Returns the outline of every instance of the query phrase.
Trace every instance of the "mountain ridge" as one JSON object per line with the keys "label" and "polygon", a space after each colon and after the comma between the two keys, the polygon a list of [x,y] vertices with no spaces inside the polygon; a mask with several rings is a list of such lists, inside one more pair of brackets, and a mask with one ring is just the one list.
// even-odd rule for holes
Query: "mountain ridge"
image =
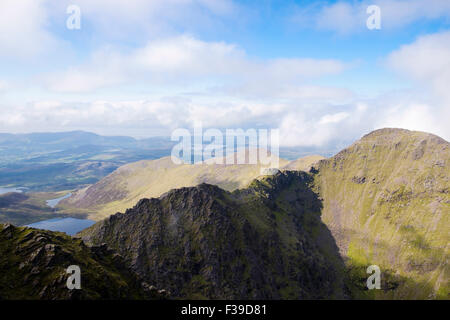
{"label": "mountain ridge", "polygon": [[318,212],[320,204],[307,186],[312,179],[307,173],[288,171],[253,181],[248,188],[229,192],[216,186],[204,183],[194,187],[186,187],[169,191],[158,198],[142,199],[131,209],[111,216],[76,235],[89,244],[105,243],[123,255],[137,273],[158,286],[165,285],[175,297],[185,298],[236,299],[307,299],[345,296],[342,267],[337,255],[328,260],[330,253],[320,247],[317,236],[304,225],[309,225],[324,236],[327,230],[320,222]]}
{"label": "mountain ridge", "polygon": [[[61,209],[68,212],[80,210],[86,210],[92,220],[99,220],[115,212],[123,211],[132,206],[142,198],[157,197],[174,188],[194,186],[204,182],[218,185],[226,190],[231,191],[248,186],[254,178],[262,175],[262,169],[267,166],[260,164],[240,164],[234,165],[203,163],[205,164],[186,164],[178,165],[173,163],[170,157],[166,157],[159,159],[132,163],[121,167],[97,183],[91,186],[74,193],[72,197],[61,202]],[[309,156],[290,162],[280,158],[280,165],[282,169],[289,165],[289,168],[299,170],[308,170],[317,160],[324,158],[320,156]]]}

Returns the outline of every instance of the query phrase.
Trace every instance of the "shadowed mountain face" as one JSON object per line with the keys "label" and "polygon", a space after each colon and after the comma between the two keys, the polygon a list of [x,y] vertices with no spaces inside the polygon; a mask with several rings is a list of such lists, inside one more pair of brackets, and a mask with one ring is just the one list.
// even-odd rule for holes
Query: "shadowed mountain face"
{"label": "shadowed mountain face", "polygon": [[[66,234],[0,224],[0,299],[103,299],[154,299],[164,297],[154,289],[144,283],[126,266],[121,257],[104,247],[94,247],[88,248],[82,241],[73,239]],[[65,270],[72,265],[80,266],[81,273],[81,290],[69,290],[66,285],[69,275]]]}
{"label": "shadowed mountain face", "polygon": [[385,279],[393,279],[390,275],[404,279],[396,282],[397,289],[387,292],[374,290],[369,293],[373,297],[405,299],[410,298],[449,298],[449,286],[450,272],[448,263],[450,196],[450,143],[432,134],[398,129],[383,129],[372,132],[332,158],[322,161],[316,166],[315,189],[323,199],[322,220],[330,229],[339,247],[342,256],[347,259],[351,270],[350,274],[356,278],[368,277],[364,269],[373,264],[379,266]]}
{"label": "shadowed mountain face", "polygon": [[338,255],[338,250],[325,226],[320,221],[321,203],[309,187],[312,178],[305,172],[284,172],[252,182],[248,188],[230,193],[215,186],[204,184],[195,187],[173,190],[157,199],[143,199],[132,209],[127,210],[125,214],[117,214],[81,232],[79,236],[90,244],[106,243],[122,255],[135,271],[149,282],[169,289],[173,296],[182,298],[245,299],[300,299],[344,297],[343,264]]}

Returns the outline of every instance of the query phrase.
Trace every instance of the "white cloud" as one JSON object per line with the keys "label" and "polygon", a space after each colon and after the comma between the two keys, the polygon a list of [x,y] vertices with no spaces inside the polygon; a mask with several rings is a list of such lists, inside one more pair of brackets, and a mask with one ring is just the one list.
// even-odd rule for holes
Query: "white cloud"
{"label": "white cloud", "polygon": [[[206,28],[220,24],[221,18],[230,17],[238,12],[238,7],[230,0],[126,0],[79,0],[75,2],[80,7],[84,21],[98,34],[107,39],[114,40],[138,42],[146,41],[151,37],[177,33],[181,30],[195,31],[201,28]],[[63,1],[66,6],[70,1]]]}
{"label": "white cloud", "polygon": [[75,67],[71,67],[67,71],[46,76],[45,80],[51,90],[65,92],[83,92],[126,83],[146,82],[156,84],[183,84],[194,79],[201,80],[208,79],[209,86],[218,85],[232,81],[232,83],[256,83],[273,85],[298,83],[300,81],[331,74],[342,72],[347,66],[341,61],[329,59],[309,59],[299,58],[263,60],[257,61],[249,59],[243,50],[234,45],[223,42],[206,42],[187,35],[183,35],[167,39],[153,41],[144,47],[133,50],[127,53],[116,53],[111,47],[94,53],[90,63]]}
{"label": "white cloud", "polygon": [[[335,61],[301,59],[252,61],[238,47],[220,42],[214,43],[204,42],[188,36],[177,37],[152,43],[125,55],[100,54],[92,60],[98,65],[91,70],[85,65],[83,72],[107,69],[115,71],[108,74],[98,71],[96,75],[103,86],[109,80],[128,82],[136,77],[149,81],[166,83],[178,78],[189,79],[216,79],[221,77],[245,80],[241,85],[231,86],[225,83],[197,96],[186,97],[176,96],[168,98],[161,97],[149,100],[74,102],[43,101],[5,109],[0,120],[2,128],[14,130],[22,128],[27,131],[35,125],[60,130],[67,130],[71,128],[96,128],[104,133],[112,128],[125,134],[149,135],[151,130],[160,130],[160,134],[168,134],[177,127],[190,127],[197,122],[202,122],[204,127],[228,128],[233,127],[253,127],[280,128],[282,146],[321,146],[340,141],[351,141],[374,129],[382,127],[398,127],[435,133],[446,139],[450,139],[448,102],[450,96],[447,89],[450,64],[449,32],[422,37],[390,54],[387,59],[387,65],[409,79],[415,80],[417,86],[404,91],[367,100],[361,100],[353,93],[345,89],[312,85],[303,80],[330,73],[339,72],[344,65]],[[91,89],[92,83],[87,78],[79,80],[79,86],[88,83],[87,89]]]}
{"label": "white cloud", "polygon": [[366,132],[367,128],[371,129],[372,119],[363,119],[367,112],[354,104],[337,106],[321,102],[313,104],[297,102],[258,102],[247,100],[226,103],[214,101],[204,102],[173,98],[162,98],[150,101],[146,100],[122,101],[95,101],[88,103],[72,103],[53,101],[44,101],[15,106],[11,108],[1,108],[0,126],[4,130],[13,132],[22,131],[40,131],[44,128],[50,128],[54,131],[65,131],[75,129],[94,130],[101,133],[147,136],[158,130],[159,135],[170,135],[171,131],[177,128],[191,128],[195,124],[201,122],[204,128],[280,128],[281,144],[285,146],[318,146],[339,140],[349,140]]}
{"label": "white cloud", "polygon": [[431,20],[441,18],[450,18],[450,2],[446,0],[379,0],[373,2],[381,7],[383,23],[386,28],[396,28],[408,25],[420,20]]}
{"label": "white cloud", "polygon": [[7,90],[9,87],[8,81],[7,83],[5,80],[1,80],[0,78],[0,92]]}
{"label": "white cloud", "polygon": [[346,112],[338,112],[340,113],[331,114],[327,114],[320,118],[319,124],[338,123],[350,116],[350,114]]}
{"label": "white cloud", "polygon": [[48,15],[45,6],[45,0],[2,0],[0,3],[0,57],[12,57],[26,59],[50,51],[56,46],[57,42],[47,29],[48,25]]}
{"label": "white cloud", "polygon": [[341,33],[347,33],[362,27],[365,25],[365,12],[362,5],[353,5],[348,3],[342,2],[338,2],[332,5],[324,7],[320,12],[317,17],[315,23],[319,29],[331,30],[335,30]]}
{"label": "white cloud", "polygon": [[354,98],[355,93],[348,89],[328,86],[323,86],[304,84],[286,83],[282,81],[273,81],[273,78],[267,79],[263,78],[259,78],[258,81],[249,81],[242,85],[229,85],[221,87],[213,87],[211,90],[211,94],[216,93],[224,94],[231,97],[243,97],[249,99],[263,99],[267,98],[272,99],[285,99],[301,101],[305,102],[309,101],[313,102],[317,100],[338,103],[346,102]]}
{"label": "white cloud", "polygon": [[392,113],[386,121],[387,124],[397,124],[410,129],[414,129],[432,132],[437,134],[450,141],[450,127],[447,120],[450,119],[450,92],[449,88],[450,80],[450,32],[443,32],[419,37],[414,43],[403,46],[389,55],[387,60],[388,66],[406,78],[415,80],[415,88],[412,88],[411,95],[414,96],[414,92],[425,92],[429,94],[429,99],[425,102],[411,102],[407,104],[393,107],[390,113]]}
{"label": "white cloud", "polygon": [[[142,1],[100,0],[96,1],[80,0],[83,28],[92,28],[100,40],[122,40],[133,33],[131,49],[124,47],[106,46],[93,52],[87,60],[59,72],[43,75],[40,79],[52,92],[44,92],[45,98],[22,104],[0,106],[0,127],[4,132],[85,129],[110,134],[150,135],[156,131],[165,134],[178,127],[189,127],[200,120],[205,127],[255,127],[280,128],[282,144],[287,146],[304,145],[321,145],[340,140],[350,141],[373,129],[386,126],[428,131],[450,139],[450,130],[448,125],[450,97],[448,86],[450,82],[450,33],[446,32],[422,37],[413,43],[399,48],[388,57],[388,66],[407,78],[415,81],[416,86],[395,96],[383,96],[370,100],[362,100],[350,89],[317,84],[316,79],[342,73],[348,67],[346,63],[333,59],[285,58],[259,59],[251,57],[240,47],[223,41],[204,41],[186,34],[179,36],[179,30],[187,26],[203,26],[216,22],[214,17],[232,16],[238,9],[231,1],[192,0]],[[48,31],[49,15],[53,17],[64,8],[65,2],[21,0],[17,1],[5,0],[0,3],[0,55],[35,56],[53,48],[59,43]],[[450,16],[450,2],[437,0],[386,1],[374,0],[382,9],[382,28],[400,27],[419,20]],[[360,2],[354,1],[316,7],[311,19],[318,28],[346,33],[365,27],[367,1]],[[116,88],[128,95],[126,89],[135,85],[165,91],[156,97],[140,99],[131,94],[129,99],[113,98]],[[103,88],[114,88],[106,92],[107,99],[100,100],[98,95],[76,95],[76,93],[90,93]],[[11,83],[0,81],[0,91],[6,92]],[[57,4],[58,8],[46,12],[48,3]],[[426,90],[428,99],[421,97]],[[198,94],[181,95],[191,91]]]}
{"label": "white cloud", "polygon": [[[86,41],[92,40],[96,43],[104,44],[113,43],[132,45],[147,43],[150,39],[187,32],[192,32],[221,26],[225,29],[226,25],[222,20],[239,14],[240,8],[230,0],[105,0],[1,0],[0,5],[0,57],[6,57],[21,61],[25,61],[36,56],[42,57],[56,51],[61,55],[61,49],[67,50],[71,38],[85,37]],[[67,7],[74,4],[79,6],[81,11],[81,31],[66,31],[66,20],[69,16],[66,12]],[[71,50],[77,51],[77,42]]]}
{"label": "white cloud", "polygon": [[449,139],[449,130],[444,127],[442,122],[438,119],[443,115],[436,112],[433,107],[423,104],[408,104],[403,106],[394,106],[386,111],[384,117],[380,119],[376,122],[376,127],[398,127],[411,130],[415,130],[434,133],[444,138]]}
{"label": "white cloud", "polygon": [[390,30],[407,26],[417,21],[432,20],[441,18],[450,19],[450,1],[446,0],[364,0],[351,2],[341,1],[333,3],[321,3],[299,8],[292,18],[293,22],[304,27],[308,26],[312,26],[318,29],[332,31],[343,34],[363,32],[367,30],[366,25],[366,21],[369,16],[366,11],[369,5],[376,5],[380,7],[381,13],[381,25],[382,29]]}
{"label": "white cloud", "polygon": [[435,34],[423,36],[419,38],[412,44],[402,46],[400,49],[392,53],[388,58],[388,65],[392,68],[408,78],[412,78],[417,81],[426,88],[431,88],[437,94],[444,98],[447,105],[450,104],[450,92],[449,88],[450,80],[450,32],[443,32]]}

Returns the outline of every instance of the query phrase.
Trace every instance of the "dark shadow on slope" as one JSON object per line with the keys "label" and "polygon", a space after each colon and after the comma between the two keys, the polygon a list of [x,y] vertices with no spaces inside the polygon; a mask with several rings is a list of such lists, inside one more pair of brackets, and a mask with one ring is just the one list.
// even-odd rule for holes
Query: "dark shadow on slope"
{"label": "dark shadow on slope", "polygon": [[79,236],[91,245],[105,243],[123,255],[135,271],[149,283],[169,289],[172,296],[178,298],[243,299],[316,299],[345,298],[343,261],[339,257],[337,248],[330,233],[320,219],[321,201],[311,189],[311,176],[305,172],[289,171],[253,181],[248,188],[230,193],[212,185],[204,184],[193,187],[172,190],[157,199],[142,199],[134,208],[127,210],[125,214],[117,214],[81,232]]}
{"label": "dark shadow on slope", "polygon": [[[398,258],[402,253],[402,246],[393,246],[380,239],[375,242],[360,232],[352,229],[346,229],[342,231],[350,235],[354,238],[363,239],[359,242],[364,244],[364,247],[371,248],[371,256],[366,257],[368,263],[362,264],[357,261],[348,259],[346,262],[346,282],[353,298],[358,299],[450,299],[449,292],[448,280],[444,280],[441,284],[440,288],[437,292],[430,283],[422,280],[418,280],[416,275],[422,275],[438,271],[437,269],[441,269],[444,274],[444,279],[449,279],[450,273],[450,269],[446,263],[449,257],[445,250],[441,248],[432,246],[411,227],[401,227],[399,231],[403,237],[400,242],[407,246],[415,247],[417,250],[415,255],[411,255],[406,261],[402,261]],[[381,286],[380,290],[367,290],[366,280],[370,276],[366,271],[369,265],[376,265],[380,267],[381,275]],[[384,263],[377,259],[377,252],[383,252],[387,253],[388,263]],[[398,271],[399,269],[410,273],[410,276],[400,275]]]}
{"label": "dark shadow on slope", "polygon": [[313,179],[312,175],[301,171],[285,171],[274,176],[269,176],[260,180],[256,180],[249,186],[267,198],[273,208],[278,211],[284,211],[293,219],[298,227],[297,233],[308,235],[315,247],[327,261],[331,267],[329,271],[333,278],[332,284],[332,294],[326,298],[347,299],[351,298],[350,291],[346,283],[346,269],[344,261],[339,253],[339,249],[328,227],[322,222],[321,217],[323,206],[322,201],[316,192],[313,191]]}
{"label": "dark shadow on slope", "polygon": [[[284,211],[295,216],[300,227],[299,233],[309,233],[321,252],[333,266],[334,282],[335,289],[334,295],[329,298],[362,299],[387,299],[448,298],[448,286],[442,283],[440,291],[435,293],[433,287],[429,283],[399,275],[394,267],[395,263],[388,266],[381,264],[372,258],[364,265],[349,260],[345,261],[339,252],[337,244],[330,230],[321,220],[323,206],[322,201],[313,188],[313,175],[300,172],[292,172],[286,171],[281,174],[254,181],[250,187],[254,189],[268,201],[270,206],[276,211]],[[431,247],[413,228],[409,227],[404,230],[400,230],[404,235],[405,240],[412,246],[422,251],[425,256],[414,256],[409,259],[404,269],[419,273],[431,272],[442,265],[442,260],[447,262],[448,258],[443,249]],[[366,271],[369,265],[379,265],[381,272],[381,290],[368,290],[367,285],[367,280],[370,275]],[[398,255],[402,252],[395,253],[394,248],[389,247],[384,241],[378,240],[376,246],[384,252],[390,252],[394,255]],[[354,234],[355,230],[346,230],[350,233]],[[376,247],[371,243],[366,244],[370,247]],[[448,275],[448,267],[444,270]]]}
{"label": "dark shadow on slope", "polygon": [[[81,232],[78,236],[90,244],[97,245],[105,243],[124,257],[133,270],[150,284],[168,289],[172,297],[180,299],[328,299],[377,298],[374,293],[367,294],[366,282],[368,275],[364,272],[368,266],[355,266],[347,267],[339,253],[338,247],[329,229],[321,220],[322,201],[313,188],[313,175],[298,171],[285,171],[272,176],[266,176],[253,181],[248,188],[230,193],[212,185],[204,184],[193,187],[172,190],[158,198],[140,200],[136,206],[122,214],[116,214]],[[383,286],[388,291],[393,291],[403,279],[386,277]]]}

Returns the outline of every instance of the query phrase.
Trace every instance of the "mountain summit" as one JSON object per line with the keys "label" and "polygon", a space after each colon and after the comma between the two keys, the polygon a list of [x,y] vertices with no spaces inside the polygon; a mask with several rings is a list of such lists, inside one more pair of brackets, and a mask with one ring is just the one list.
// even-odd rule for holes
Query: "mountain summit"
{"label": "mountain summit", "polygon": [[330,229],[343,257],[345,258],[357,277],[366,277],[365,268],[369,265],[379,265],[386,280],[391,273],[403,279],[395,290],[385,296],[378,291],[377,296],[396,298],[424,298],[449,297],[449,274],[448,260],[450,197],[450,143],[441,138],[428,133],[388,128],[372,132],[331,158],[321,161],[315,167],[315,189],[323,200],[322,220]]}

